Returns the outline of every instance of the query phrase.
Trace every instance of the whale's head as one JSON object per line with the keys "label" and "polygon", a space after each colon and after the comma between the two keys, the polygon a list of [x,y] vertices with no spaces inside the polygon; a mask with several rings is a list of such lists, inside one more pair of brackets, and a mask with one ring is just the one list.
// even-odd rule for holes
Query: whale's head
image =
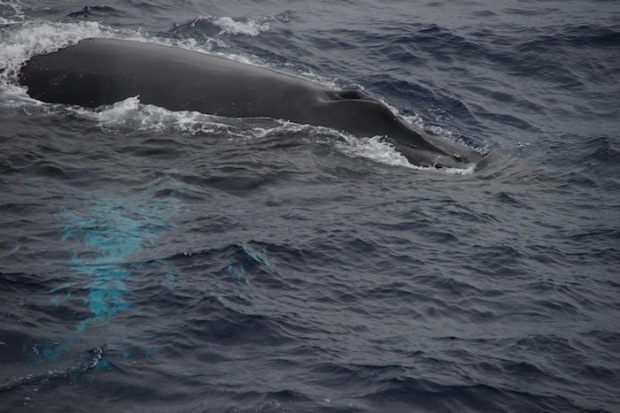
{"label": "whale's head", "polygon": [[367,137],[380,136],[393,145],[411,164],[424,167],[464,169],[468,169],[477,164],[483,158],[482,154],[470,148],[455,144],[433,133],[418,128],[405,122],[380,101],[358,91],[330,91],[315,110],[320,113],[321,122],[325,126],[333,127],[359,137]]}

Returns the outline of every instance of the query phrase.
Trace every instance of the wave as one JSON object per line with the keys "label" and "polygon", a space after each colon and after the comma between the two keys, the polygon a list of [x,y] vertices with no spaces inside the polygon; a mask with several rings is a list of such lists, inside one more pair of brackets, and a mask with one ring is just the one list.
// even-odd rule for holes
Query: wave
{"label": "wave", "polygon": [[176,25],[170,32],[176,35],[180,35],[197,38],[211,38],[219,36],[232,35],[242,35],[254,37],[260,34],[271,30],[270,22],[275,21],[288,21],[289,17],[287,13],[275,14],[277,15],[257,16],[235,18],[223,16],[200,16],[182,23]]}
{"label": "wave", "polygon": [[107,361],[102,348],[94,348],[86,353],[81,360],[75,362],[69,366],[52,368],[47,367],[45,372],[37,372],[24,374],[4,382],[0,382],[0,394],[6,392],[25,386],[32,385],[66,379],[75,379],[91,370],[96,370],[107,365]]}

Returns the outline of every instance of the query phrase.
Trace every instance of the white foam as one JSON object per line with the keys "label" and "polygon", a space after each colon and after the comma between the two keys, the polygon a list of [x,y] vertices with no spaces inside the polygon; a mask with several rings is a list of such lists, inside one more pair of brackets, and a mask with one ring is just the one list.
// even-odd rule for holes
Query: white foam
{"label": "white foam", "polygon": [[177,26],[178,27],[187,27],[194,28],[199,24],[204,22],[208,25],[210,25],[220,29],[218,35],[235,35],[258,36],[259,34],[271,30],[268,21],[273,20],[273,17],[262,17],[258,16],[250,18],[235,18],[224,16],[219,17],[207,15],[205,16],[200,16]]}
{"label": "white foam", "polygon": [[391,166],[404,167],[411,169],[436,172],[444,174],[455,175],[467,175],[472,174],[475,168],[475,164],[469,164],[464,168],[441,168],[417,166],[410,163],[401,153],[397,151],[393,145],[378,136],[370,138],[356,138],[345,134],[341,134],[343,140],[336,142],[336,148],[346,155],[352,157],[360,157],[372,160],[376,162]]}
{"label": "white foam", "polygon": [[95,22],[65,23],[33,21],[24,23],[18,29],[3,31],[3,39],[0,45],[0,68],[4,70],[0,76],[2,83],[15,82],[17,74],[22,64],[35,55],[49,53],[75,43],[85,38],[94,37],[110,37],[114,34],[109,30],[104,29],[101,25]]}
{"label": "white foam", "polygon": [[141,104],[138,97],[132,97],[111,105],[102,107],[94,110],[77,107],[67,108],[80,117],[97,123],[103,130],[114,131],[150,131],[159,133],[169,131],[178,132],[192,136],[196,135],[223,134],[231,136],[243,136],[242,131],[235,128],[235,119],[228,119],[191,111],[171,111],[157,106],[146,104]]}
{"label": "white foam", "polygon": [[249,19],[245,21],[239,20],[235,20],[230,17],[220,17],[212,19],[212,23],[221,28],[220,34],[231,34],[236,35],[238,34],[250,36],[257,36],[262,32],[269,31],[270,27],[268,23],[261,21],[263,19]]}
{"label": "white foam", "polygon": [[352,157],[361,157],[373,160],[377,162],[393,166],[401,166],[408,167],[412,166],[405,157],[394,149],[394,146],[377,136],[370,138],[356,138],[342,133],[343,140],[336,143],[336,148],[346,155]]}
{"label": "white foam", "polygon": [[23,13],[22,6],[18,2],[9,0],[9,1],[0,0],[0,25],[5,27],[21,23],[25,17]]}

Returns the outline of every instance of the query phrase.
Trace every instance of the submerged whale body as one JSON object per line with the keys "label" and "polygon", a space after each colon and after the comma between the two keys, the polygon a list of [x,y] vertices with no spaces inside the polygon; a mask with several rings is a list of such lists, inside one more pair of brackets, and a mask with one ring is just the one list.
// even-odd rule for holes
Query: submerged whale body
{"label": "submerged whale body", "polygon": [[111,39],[87,39],[58,51],[33,57],[20,69],[19,82],[26,87],[30,96],[44,102],[84,106],[93,108],[118,102],[138,95],[141,103],[155,105],[174,111],[186,110],[227,117],[266,117],[287,120],[297,123],[328,127],[359,137],[383,136],[414,165],[424,166],[463,168],[468,164],[477,163],[483,156],[476,151],[456,145],[421,130],[414,130],[395,115],[381,102],[359,91],[336,91],[303,79],[268,69],[188,50],[155,44]]}

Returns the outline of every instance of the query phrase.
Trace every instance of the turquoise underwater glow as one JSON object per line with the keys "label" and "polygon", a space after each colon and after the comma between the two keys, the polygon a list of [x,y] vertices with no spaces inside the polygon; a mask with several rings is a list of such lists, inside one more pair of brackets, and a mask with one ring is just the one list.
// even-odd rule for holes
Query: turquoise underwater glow
{"label": "turquoise underwater glow", "polygon": [[65,225],[60,240],[64,242],[71,242],[77,247],[70,252],[70,269],[83,280],[86,275],[88,295],[84,302],[90,311],[92,316],[80,321],[75,328],[79,333],[94,322],[114,315],[132,305],[125,299],[128,291],[124,281],[130,276],[130,257],[141,251],[143,247],[149,243],[156,234],[148,230],[142,221],[136,218],[142,216],[125,210],[115,202],[100,202],[89,205],[85,214],[67,210],[60,212]]}
{"label": "turquoise underwater glow", "polygon": [[[149,249],[171,229],[169,222],[178,211],[179,201],[173,197],[145,207],[144,200],[137,202],[123,197],[98,197],[87,201],[78,209],[63,208],[58,214],[61,246],[67,250],[68,262],[63,265],[69,272],[69,281],[50,290],[50,304],[57,306],[68,301],[80,303],[88,309],[87,315],[76,321],[72,333],[66,334],[54,345],[35,345],[29,350],[34,352],[33,361],[38,364],[64,360],[72,348],[89,341],[89,328],[96,324],[98,329],[109,324],[111,317],[132,306],[130,283],[131,277],[145,265],[165,265],[162,261],[145,257]],[[211,276],[224,282],[229,276],[237,286],[250,286],[250,278],[248,272],[256,264],[271,269],[276,268],[264,249],[260,250],[243,243],[229,247],[230,259],[222,267],[211,272]],[[96,370],[109,367],[111,362],[103,350],[106,343],[96,343],[96,347],[88,351],[96,356],[86,358],[68,370],[82,372],[91,369]],[[164,349],[160,346],[151,347],[146,342],[144,348],[118,346],[114,351],[123,359],[139,355],[149,356],[160,352]],[[176,271],[163,268],[160,283],[164,288],[175,289],[179,276]],[[114,324],[114,334],[110,337],[110,331],[104,330],[109,337],[123,341],[122,325]],[[184,254],[192,257],[192,252]]]}
{"label": "turquoise underwater glow", "polygon": [[[94,323],[102,323],[111,317],[131,306],[130,293],[126,283],[134,271],[142,265],[135,262],[139,254],[152,245],[159,235],[169,230],[169,226],[163,223],[171,217],[175,210],[175,205],[164,202],[156,207],[145,207],[127,198],[113,197],[100,197],[87,201],[79,211],[65,208],[59,211],[58,220],[61,225],[60,242],[67,249],[69,260],[68,265],[71,281],[48,291],[53,295],[50,299],[51,304],[57,306],[64,302],[76,299],[76,291],[86,290],[86,297],[81,299],[88,310],[89,315],[77,321],[74,327],[75,333],[62,338],[60,344],[52,346],[33,346],[34,352],[33,360],[36,364],[60,360],[73,347],[80,342],[86,329]],[[106,367],[109,363],[106,358],[100,355],[96,368]],[[126,358],[131,354],[128,349],[123,349],[120,354]]]}

